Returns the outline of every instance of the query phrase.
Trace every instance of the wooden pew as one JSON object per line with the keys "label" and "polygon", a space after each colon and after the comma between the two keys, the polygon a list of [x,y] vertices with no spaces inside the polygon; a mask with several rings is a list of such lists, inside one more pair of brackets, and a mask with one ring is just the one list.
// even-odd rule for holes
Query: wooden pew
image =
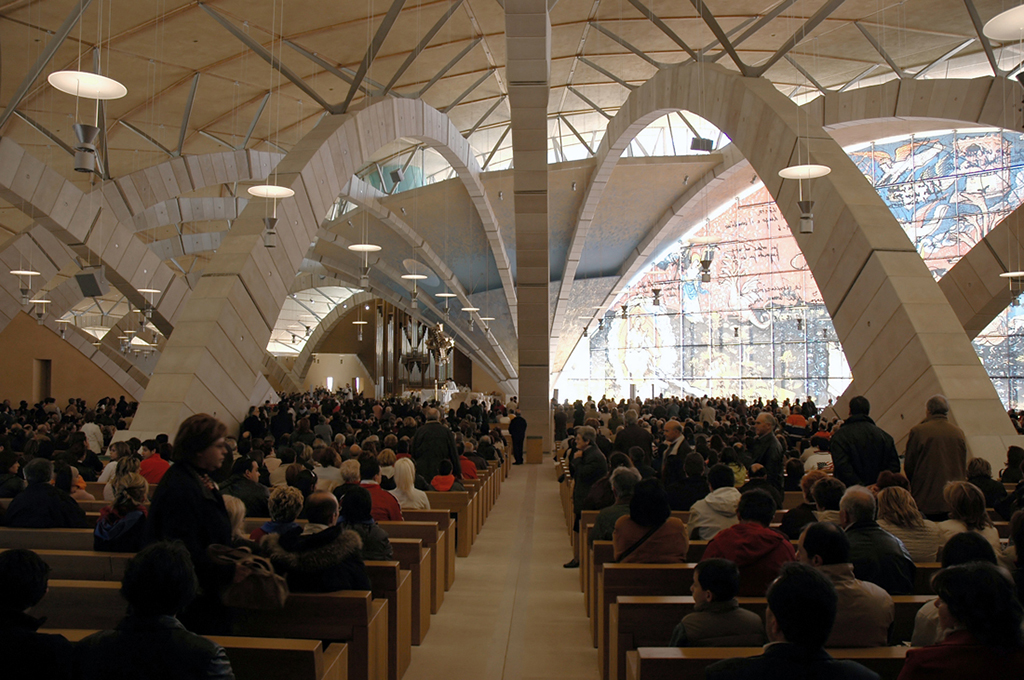
{"label": "wooden pew", "polygon": [[[628,596],[689,596],[693,578],[695,563],[678,564],[605,564],[598,578],[599,586],[597,593],[597,637],[599,652],[598,659],[603,678],[608,678],[610,658],[610,607],[618,598]],[[930,596],[930,576],[942,566],[936,563],[917,564],[914,595]]]}
{"label": "wooden pew", "polygon": [[454,516],[456,523],[456,554],[460,557],[468,557],[474,539],[473,526],[474,522],[473,513],[475,509],[472,505],[469,492],[443,492],[427,491],[427,495],[432,509],[444,509]]}
{"label": "wooden pew", "polygon": [[[626,653],[642,647],[666,646],[674,629],[682,618],[693,611],[694,601],[691,596],[624,596],[611,606],[609,618],[610,632],[611,679],[616,680],[626,680]],[[920,607],[934,598],[930,596],[897,596],[893,598],[895,606],[895,616],[892,641],[896,643],[910,640],[913,632],[914,619]],[[741,606],[756,613],[763,619],[767,604],[766,598],[738,598]]]}
{"label": "wooden pew", "polygon": [[[54,579],[120,582],[123,576],[125,565],[135,555],[131,553],[118,553],[66,550],[34,550],[50,567],[50,578]],[[5,550],[0,547],[0,553]]]}
{"label": "wooden pew", "polygon": [[435,614],[439,611],[444,595],[445,546],[437,522],[425,522],[406,520],[402,522],[380,522],[380,526],[387,532],[392,541],[399,538],[419,540],[428,552],[428,570],[424,571],[426,579],[424,583],[427,597],[427,622],[429,627],[429,614]]}
{"label": "wooden pew", "polygon": [[[322,640],[348,643],[348,677],[354,680],[388,680],[388,605],[386,601],[373,598],[369,591],[343,591],[323,594],[291,594],[285,609],[274,611],[239,610],[235,621],[236,629],[242,636]],[[49,581],[49,592],[33,610],[34,616],[47,616],[47,625],[54,628],[112,629],[124,617],[126,606],[119,593],[120,584],[111,582],[54,580]]]}
{"label": "wooden pew", "polygon": [[[627,654],[627,680],[678,680],[682,678],[703,678],[705,667],[719,660],[727,658],[757,656],[763,653],[763,648],[694,647],[690,648],[641,648]],[[883,680],[896,680],[902,669],[907,649],[903,647],[881,647],[861,649],[833,649],[828,651],[834,658],[854,660],[880,675]]]}
{"label": "wooden pew", "polygon": [[[439,546],[443,543],[443,549],[439,549],[432,557],[432,567],[435,574],[442,574],[444,578],[444,591],[450,590],[455,580],[456,548],[456,522],[446,509],[432,509],[428,510],[403,510],[403,516],[407,521],[418,522],[433,522],[437,524],[439,535],[438,541]],[[437,594],[436,607],[439,608],[444,596],[442,592]]]}
{"label": "wooden pew", "polygon": [[409,666],[411,658],[412,604],[412,580],[410,572],[400,568],[399,561],[365,561],[365,567],[371,583],[373,596],[387,601],[388,605],[388,650],[388,680],[400,680]]}
{"label": "wooden pew", "polygon": [[[277,680],[347,680],[348,649],[344,643],[336,643],[326,647],[318,640],[300,640],[221,636],[207,636],[208,639],[224,647],[230,660],[236,680],[261,680],[268,677]],[[45,633],[62,635],[71,642],[76,642],[98,631],[78,629],[43,629]]]}
{"label": "wooden pew", "polygon": [[411,602],[411,640],[413,645],[420,645],[430,628],[431,576],[430,550],[424,548],[420,539],[391,537],[390,542],[393,548],[394,558],[401,564],[402,570],[410,572]]}
{"label": "wooden pew", "polygon": [[76,528],[70,529],[28,529],[4,527],[0,527],[0,548],[23,548],[33,550],[63,550],[92,551],[93,545],[93,530]]}

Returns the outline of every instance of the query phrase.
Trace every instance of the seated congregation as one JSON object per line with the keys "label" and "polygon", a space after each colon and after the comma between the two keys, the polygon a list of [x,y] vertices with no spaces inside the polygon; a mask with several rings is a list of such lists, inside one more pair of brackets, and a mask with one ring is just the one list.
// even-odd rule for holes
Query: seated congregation
{"label": "seated congregation", "polygon": [[[562,482],[571,486],[566,514],[574,532],[574,557],[565,567],[579,567],[603,680],[643,680],[645,667],[658,678],[672,667],[681,675],[702,667],[708,678],[878,678],[871,661],[848,650],[912,649],[897,652],[897,667],[885,666],[892,654],[879,652],[881,675],[908,679],[1014,677],[1024,673],[1023,564],[1016,549],[1024,539],[1024,484],[1020,484],[1022,453],[1011,446],[998,481],[987,460],[969,459],[962,431],[949,421],[947,399],[937,395],[924,404],[924,420],[912,430],[902,457],[891,437],[872,422],[868,400],[854,397],[844,420],[831,404],[820,410],[811,403],[675,397],[617,403],[607,400],[554,407]],[[723,655],[687,653],[681,649],[721,648]],[[666,623],[669,611],[681,613],[671,626]],[[657,644],[681,650],[658,654]]]}
{"label": "seated congregation", "polygon": [[[429,620],[415,623],[417,645],[438,605],[435,580],[442,594],[454,575],[454,561],[434,554],[410,534],[449,533],[454,558],[455,524],[432,515],[433,523],[411,522],[409,530],[392,529],[406,514],[431,510],[430,493],[460,491],[473,497],[477,522],[485,514],[483,497],[491,498],[495,466],[505,462],[507,443],[500,424],[505,405],[464,404],[446,414],[436,405],[396,399],[378,401],[317,391],[252,408],[237,437],[228,437],[227,426],[210,415],[198,414],[185,419],[172,441],[167,435],[143,441],[116,435],[128,425],[135,405],[105,400],[91,410],[75,399],[64,412],[43,405],[0,408],[0,525],[15,530],[89,531],[93,551],[111,554],[111,563],[123,570],[120,589],[129,613],[115,628],[73,640],[38,629],[45,623],[31,614],[45,599],[52,550],[0,549],[0,650],[16,661],[12,677],[101,677],[232,678],[231,655],[212,636],[251,635],[258,627],[246,608],[273,608],[272,598],[240,605],[227,595],[257,568],[246,555],[265,558],[276,573],[279,594],[362,593],[367,604],[381,596],[389,606],[388,645],[376,651],[389,659],[383,675],[374,675],[372,659],[363,659],[357,676],[399,678],[408,665],[408,606]],[[398,531],[402,557],[397,557],[390,530]],[[89,581],[60,581],[73,587],[102,586]],[[432,549],[447,554],[446,544],[434,543]],[[420,573],[422,563],[438,569]]]}

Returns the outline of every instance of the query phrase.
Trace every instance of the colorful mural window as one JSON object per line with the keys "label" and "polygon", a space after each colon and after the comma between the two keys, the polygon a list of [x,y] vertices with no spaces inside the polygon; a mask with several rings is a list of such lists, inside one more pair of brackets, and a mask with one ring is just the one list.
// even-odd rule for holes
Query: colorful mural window
{"label": "colorful mural window", "polygon": [[[768,192],[760,186],[718,213],[700,233],[714,234],[718,239],[709,282],[701,282],[699,263],[704,246],[678,241],[625,292],[600,328],[578,346],[559,379],[560,396],[572,399],[589,394],[628,395],[633,384],[641,397],[662,392],[676,394],[738,394],[746,398],[787,398],[813,396],[819,404],[844,392],[851,375],[820,293],[786,224]],[[1013,131],[985,129],[919,135],[870,143],[846,150],[895,215],[937,279],[1004,218],[1024,201],[1024,135]],[[1016,409],[1024,382],[1022,308],[1008,307],[973,343],[1005,405]]]}

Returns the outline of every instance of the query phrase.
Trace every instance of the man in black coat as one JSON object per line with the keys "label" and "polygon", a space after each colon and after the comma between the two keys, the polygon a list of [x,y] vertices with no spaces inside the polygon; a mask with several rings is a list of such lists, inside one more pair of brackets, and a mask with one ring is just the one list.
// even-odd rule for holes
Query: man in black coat
{"label": "man in black coat", "polygon": [[902,542],[895,536],[882,529],[875,521],[876,501],[871,491],[862,485],[848,488],[841,500],[839,523],[844,527],[850,544],[850,559],[857,579],[878,585],[891,595],[909,595],[913,593],[916,566]]}
{"label": "man in black coat", "polygon": [[269,517],[269,489],[259,482],[260,471],[256,460],[248,456],[242,456],[233,463],[231,476],[220,486],[221,493],[239,498],[245,505],[247,517]]}
{"label": "man in black coat", "polygon": [[783,449],[775,433],[777,423],[776,418],[766,411],[761,411],[755,421],[755,432],[757,436],[750,450],[751,471],[755,472],[763,467],[765,470],[767,481],[779,491],[783,492]]}
{"label": "man in black coat", "polygon": [[513,456],[515,460],[513,464],[518,465],[523,464],[523,451],[527,428],[528,423],[519,411],[515,411],[512,419],[509,425],[509,432],[512,439]]}
{"label": "man in black coat", "polygon": [[625,426],[615,437],[613,450],[628,453],[633,446],[638,446],[645,452],[653,454],[654,438],[650,431],[638,424],[638,415],[636,410],[632,409],[626,411],[624,418]]}
{"label": "man in black coat", "polygon": [[876,425],[869,416],[870,404],[864,396],[856,396],[851,399],[849,406],[850,416],[832,436],[830,442],[830,449],[834,466],[834,475],[848,486],[874,484],[882,470],[900,472],[900,463],[893,439],[890,435]]}
{"label": "man in black coat", "polygon": [[53,476],[53,462],[47,459],[38,458],[31,461],[25,468],[26,488],[12,500],[7,510],[6,523],[8,527],[31,528],[81,528],[87,526],[85,513],[68,494],[50,483]]}
{"label": "man in black coat", "polygon": [[815,678],[819,680],[878,680],[878,675],[853,661],[834,659],[823,649],[835,622],[838,598],[834,586],[824,574],[810,565],[791,562],[783,566],[777,579],[772,583],[767,592],[766,629],[771,642],[760,656],[724,659],[707,667],[705,677],[709,680],[786,680],[793,678]]}
{"label": "man in black coat", "polygon": [[453,433],[441,423],[439,413],[436,408],[430,408],[425,411],[426,422],[416,430],[410,446],[410,452],[416,464],[417,474],[428,481],[438,474],[438,467],[441,461],[446,459],[452,462],[454,473],[457,478],[461,478],[461,467]]}

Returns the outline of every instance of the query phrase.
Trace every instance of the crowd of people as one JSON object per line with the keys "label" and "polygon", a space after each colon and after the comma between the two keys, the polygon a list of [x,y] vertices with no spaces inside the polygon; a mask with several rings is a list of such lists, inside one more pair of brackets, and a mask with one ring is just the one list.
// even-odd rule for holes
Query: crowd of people
{"label": "crowd of people", "polygon": [[[16,657],[23,643],[53,652],[46,660],[26,659],[24,669],[54,677],[98,677],[116,655],[124,676],[144,677],[156,657],[174,672],[166,677],[232,677],[224,650],[197,634],[231,634],[235,613],[220,596],[236,579],[239,567],[211,557],[210,546],[240,547],[267,557],[294,593],[371,589],[364,561],[393,559],[388,534],[378,522],[403,520],[403,509],[430,509],[427,491],[465,490],[460,480],[475,478],[492,461],[502,461],[512,452],[498,420],[507,413],[501,402],[463,404],[450,410],[412,400],[348,398],[322,391],[293,395],[250,409],[235,438],[218,419],[201,413],[185,419],[173,439],[163,434],[150,440],[114,438],[114,429],[129,424],[122,418],[111,427],[112,414],[130,418],[135,406],[106,400],[90,412],[75,399],[64,412],[47,409],[49,403],[0,411],[0,497],[11,498],[0,522],[15,528],[88,527],[80,501],[106,500],[94,530],[94,550],[138,553],[126,570],[122,591],[133,610],[117,629],[93,635],[72,648],[58,636],[35,634],[41,622],[27,613],[45,594],[48,567],[31,551],[6,551],[0,560],[0,650]],[[84,480],[103,482],[103,499],[86,494]],[[255,530],[245,531],[245,518],[267,518]],[[90,423],[100,427],[96,441],[86,434]],[[151,654],[162,639],[168,648]]]}
{"label": "crowd of people", "polygon": [[[696,569],[692,591],[696,606],[665,642],[671,646],[753,646],[771,642],[762,658],[725,660],[708,668],[708,678],[800,677],[867,678],[876,676],[860,665],[832,660],[825,648],[876,647],[903,642],[892,638],[895,596],[913,594],[917,563],[943,563],[931,586],[938,597],[918,612],[910,651],[901,678],[978,677],[988,673],[1015,675],[1024,670],[1024,560],[1018,559],[1017,546],[1024,541],[1024,451],[1012,446],[997,480],[988,461],[968,458],[965,436],[949,419],[949,402],[939,394],[926,402],[921,422],[911,429],[902,458],[892,437],[872,421],[868,399],[856,396],[842,414],[831,403],[820,409],[813,402],[671,397],[641,401],[581,400],[573,404],[553,404],[555,438],[571,469],[576,532],[583,510],[599,510],[588,539],[613,541],[615,562],[684,563],[690,540],[709,541]],[[768,597],[766,621],[741,608],[736,597]],[[1010,522],[1009,546],[1004,547],[992,520],[997,513]],[[779,516],[787,490],[801,492],[804,502]],[[673,511],[689,511],[687,523],[673,516]],[[579,567],[578,551],[565,568]],[[1018,484],[1010,494],[1005,484]]]}

